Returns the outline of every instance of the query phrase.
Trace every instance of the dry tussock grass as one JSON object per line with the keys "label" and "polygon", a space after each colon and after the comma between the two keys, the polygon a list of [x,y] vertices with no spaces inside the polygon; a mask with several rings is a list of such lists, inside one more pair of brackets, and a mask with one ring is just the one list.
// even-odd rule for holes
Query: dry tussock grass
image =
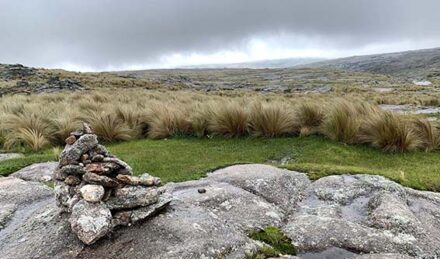
{"label": "dry tussock grass", "polygon": [[243,92],[235,96],[222,96],[215,94],[184,91],[171,91],[153,90],[145,91],[125,89],[122,93],[103,90],[99,92],[81,93],[60,93],[25,96],[18,95],[0,98],[0,140],[4,148],[11,149],[22,147],[37,150],[53,145],[60,145],[67,136],[84,122],[88,122],[99,137],[106,141],[113,141],[143,138],[161,139],[178,135],[194,135],[200,137],[216,135],[227,137],[235,137],[251,135],[262,137],[273,137],[285,135],[302,135],[321,134],[331,139],[349,144],[362,143],[379,147],[388,152],[401,152],[415,149],[436,150],[440,148],[440,131],[434,122],[421,119],[416,119],[384,112],[375,106],[356,99],[314,99],[291,96],[283,96],[272,94],[257,97],[254,93]]}

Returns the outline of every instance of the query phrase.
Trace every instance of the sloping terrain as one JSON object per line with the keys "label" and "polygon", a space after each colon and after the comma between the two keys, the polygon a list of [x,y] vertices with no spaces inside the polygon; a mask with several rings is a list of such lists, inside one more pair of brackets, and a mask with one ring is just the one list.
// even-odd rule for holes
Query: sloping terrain
{"label": "sloping terrain", "polygon": [[440,77],[440,48],[436,48],[432,49],[427,49],[392,53],[350,57],[304,65],[308,67],[323,68],[333,68],[352,71],[395,75],[399,75],[413,77],[416,79],[419,77],[425,78],[436,77]]}
{"label": "sloping terrain", "polygon": [[200,65],[186,66],[181,68],[215,68],[219,69],[224,68],[249,68],[253,69],[274,68],[287,68],[296,66],[301,65],[309,64],[315,62],[323,61],[325,59],[319,58],[287,58],[283,59],[264,60],[249,62],[232,63],[218,64],[210,64]]}

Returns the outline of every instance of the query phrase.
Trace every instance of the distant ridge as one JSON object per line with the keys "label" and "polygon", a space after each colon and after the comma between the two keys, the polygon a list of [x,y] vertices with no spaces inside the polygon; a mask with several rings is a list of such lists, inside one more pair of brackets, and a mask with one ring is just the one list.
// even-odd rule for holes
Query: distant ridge
{"label": "distant ridge", "polygon": [[423,76],[427,74],[431,71],[440,69],[440,48],[435,48],[431,49],[413,50],[410,51],[370,55],[349,57],[306,64],[302,67],[329,68],[333,68],[361,72],[367,72],[385,74],[405,75],[409,76],[413,75],[415,76],[419,75]]}
{"label": "distant ridge", "polygon": [[199,68],[204,69],[210,69],[233,68],[249,68],[253,69],[276,68],[286,68],[322,61],[326,59],[320,58],[287,58],[285,59],[263,60],[259,61],[249,62],[238,63],[216,64],[208,64],[196,65],[180,67],[186,69],[195,69]]}

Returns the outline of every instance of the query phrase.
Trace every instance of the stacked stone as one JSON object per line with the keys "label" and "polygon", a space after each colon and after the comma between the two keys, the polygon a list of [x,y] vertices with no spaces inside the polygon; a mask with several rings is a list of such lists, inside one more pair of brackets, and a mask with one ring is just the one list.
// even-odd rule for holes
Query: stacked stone
{"label": "stacked stone", "polygon": [[97,136],[93,134],[88,126],[84,125],[84,129],[72,133],[66,140],[66,146],[60,156],[59,164],[53,175],[57,205],[70,214],[70,222],[72,230],[84,244],[91,244],[112,231],[114,227],[122,225],[126,226],[143,219],[150,217],[169,204],[170,199],[164,192],[164,188],[159,188],[160,182],[159,178],[144,174],[138,177],[132,175],[132,169],[128,164],[109,153],[106,148],[98,143]]}

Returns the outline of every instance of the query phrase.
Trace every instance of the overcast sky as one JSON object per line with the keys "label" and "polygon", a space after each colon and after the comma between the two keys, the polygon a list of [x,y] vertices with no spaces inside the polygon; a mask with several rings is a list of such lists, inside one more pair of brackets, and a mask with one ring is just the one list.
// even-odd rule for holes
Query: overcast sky
{"label": "overcast sky", "polygon": [[30,0],[0,0],[0,63],[20,63],[31,66],[88,71],[175,67],[200,64],[228,63],[296,57],[323,57],[327,58],[425,48],[440,47],[440,0],[243,0]]}

